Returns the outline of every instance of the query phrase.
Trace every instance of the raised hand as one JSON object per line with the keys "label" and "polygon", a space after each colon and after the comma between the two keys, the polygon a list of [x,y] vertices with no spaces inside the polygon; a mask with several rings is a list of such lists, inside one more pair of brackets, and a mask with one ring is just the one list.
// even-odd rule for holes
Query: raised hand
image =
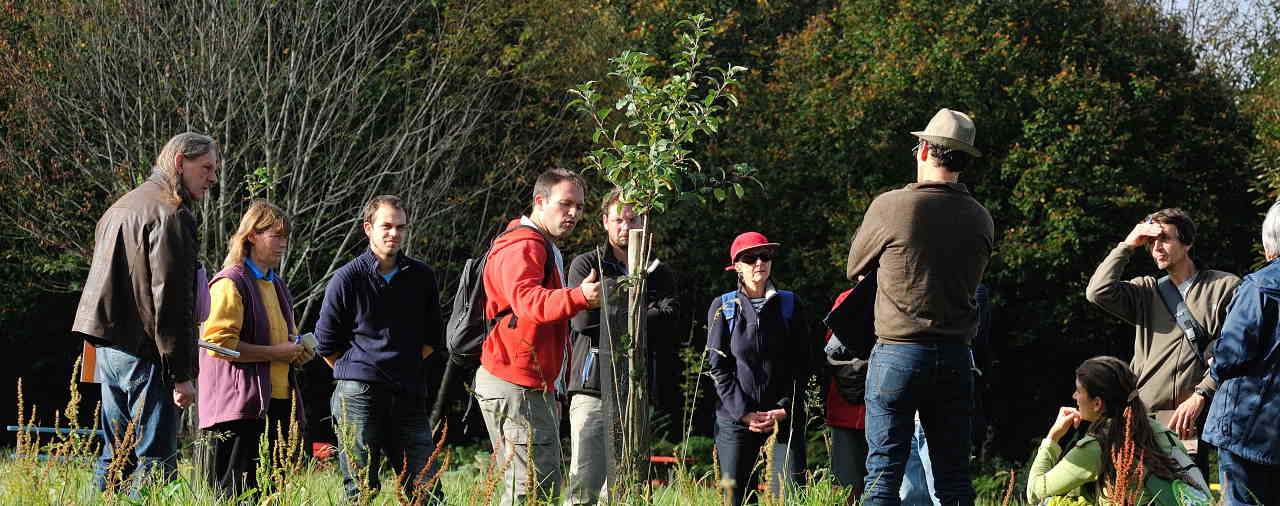
{"label": "raised hand", "polygon": [[1148,221],[1137,224],[1124,241],[1126,245],[1132,248],[1137,248],[1142,247],[1149,243],[1163,233],[1163,228],[1161,224]]}
{"label": "raised hand", "polygon": [[1076,408],[1066,407],[1061,407],[1058,414],[1057,418],[1049,431],[1048,437],[1055,441],[1060,440],[1066,433],[1070,429],[1078,426],[1082,418],[1080,413]]}

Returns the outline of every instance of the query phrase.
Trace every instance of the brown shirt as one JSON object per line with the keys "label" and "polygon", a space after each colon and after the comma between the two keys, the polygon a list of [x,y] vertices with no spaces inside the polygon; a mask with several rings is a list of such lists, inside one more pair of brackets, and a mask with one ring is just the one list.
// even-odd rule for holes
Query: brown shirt
{"label": "brown shirt", "polygon": [[[1151,410],[1173,410],[1194,393],[1195,386],[1199,386],[1211,392],[1216,390],[1216,384],[1195,356],[1197,350],[1189,343],[1160,298],[1155,277],[1144,276],[1126,280],[1121,277],[1135,249],[1121,244],[1114,247],[1093,273],[1086,291],[1086,299],[1135,327],[1134,353],[1131,366],[1137,376],[1140,397]],[[1187,307],[1215,341],[1218,337],[1230,302],[1240,278],[1233,274],[1214,270],[1200,270],[1195,276],[1184,297]]]}
{"label": "brown shirt", "polygon": [[847,274],[850,281],[877,268],[877,290],[874,313],[876,334],[879,342],[889,344],[970,343],[978,325],[975,291],[985,271],[993,247],[994,225],[989,212],[974,199],[963,184],[927,181],[882,194],[872,202],[852,242],[848,259]]}

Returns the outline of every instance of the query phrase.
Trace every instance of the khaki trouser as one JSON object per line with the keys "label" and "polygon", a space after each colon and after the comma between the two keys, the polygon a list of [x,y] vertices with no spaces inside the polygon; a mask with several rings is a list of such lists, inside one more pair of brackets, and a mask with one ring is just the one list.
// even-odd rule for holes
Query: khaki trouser
{"label": "khaki trouser", "polygon": [[477,369],[474,390],[490,437],[499,470],[505,467],[502,478],[504,489],[498,506],[511,506],[527,504],[529,495],[536,493],[542,498],[553,498],[558,495],[561,479],[561,447],[558,435],[559,417],[554,392],[520,386],[495,377],[482,366]]}
{"label": "khaki trouser", "polygon": [[571,440],[571,459],[569,479],[564,504],[568,506],[595,505],[606,479],[606,451],[605,447],[606,425],[603,414],[603,402],[601,398],[586,394],[574,394],[571,398],[569,412]]}

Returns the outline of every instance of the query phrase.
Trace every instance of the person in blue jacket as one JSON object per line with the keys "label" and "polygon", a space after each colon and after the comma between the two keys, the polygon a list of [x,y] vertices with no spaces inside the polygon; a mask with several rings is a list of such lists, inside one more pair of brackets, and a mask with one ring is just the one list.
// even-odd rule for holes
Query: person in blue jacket
{"label": "person in blue jacket", "polygon": [[1220,336],[1213,347],[1210,373],[1219,386],[1207,417],[1204,440],[1218,448],[1221,480],[1225,484],[1224,501],[1229,505],[1250,504],[1280,505],[1280,427],[1275,421],[1280,416],[1280,329],[1277,325],[1280,314],[1280,249],[1280,200],[1272,205],[1264,220],[1261,234],[1267,263],[1259,270],[1246,276],[1238,286],[1224,322]]}
{"label": "person in blue jacket", "polygon": [[761,448],[776,430],[776,441],[773,447],[769,482],[771,495],[779,498],[784,480],[790,485],[803,485],[805,464],[804,389],[809,372],[810,343],[800,301],[792,292],[777,289],[769,279],[779,245],[756,231],[738,235],[731,245],[730,256],[733,264],[725,269],[737,271],[738,288],[712,300],[708,314],[708,343],[709,367],[718,399],[715,428],[715,444],[721,474],[735,506],[743,504],[753,483],[752,472]]}

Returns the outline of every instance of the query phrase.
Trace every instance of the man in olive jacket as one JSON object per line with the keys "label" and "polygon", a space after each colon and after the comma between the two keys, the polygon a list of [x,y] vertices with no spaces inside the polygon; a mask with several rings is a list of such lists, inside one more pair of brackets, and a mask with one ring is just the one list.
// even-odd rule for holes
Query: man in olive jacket
{"label": "man in olive jacket", "polygon": [[[570,322],[573,331],[572,358],[568,371],[569,416],[572,448],[569,481],[564,504],[569,505],[596,504],[606,473],[605,439],[608,428],[601,391],[601,368],[611,366],[600,362],[600,308],[579,311]],[[664,406],[658,403],[670,397],[661,395],[665,387],[673,387],[679,371],[675,357],[678,351],[670,334],[670,322],[674,320],[678,310],[674,275],[664,263],[647,277],[646,287],[648,335],[658,338],[660,345],[654,346],[650,340],[648,361],[651,397],[657,408],[676,413],[675,406]],[[603,223],[607,233],[607,244],[574,257],[569,268],[568,287],[577,287],[597,268],[604,278],[616,278],[627,274],[627,253],[629,229],[642,227],[643,216],[632,211],[632,206],[620,203],[621,191],[615,188],[604,199],[602,207]],[[617,306],[626,307],[619,299]]]}
{"label": "man in olive jacket", "polygon": [[[1219,334],[1232,296],[1240,280],[1237,275],[1215,270],[1199,269],[1190,254],[1195,238],[1195,225],[1188,215],[1179,209],[1164,209],[1150,215],[1134,227],[1125,240],[1114,246],[1093,274],[1086,291],[1087,300],[1135,327],[1134,355],[1130,364],[1138,378],[1139,395],[1154,415],[1183,438],[1203,471],[1207,472],[1205,454],[1196,448],[1204,414],[1218,386],[1205,367],[1208,357],[1200,355],[1202,349],[1211,349],[1211,343]],[[1209,335],[1202,338],[1211,342],[1196,344],[1187,338],[1162,300],[1158,288],[1159,280],[1152,276],[1142,276],[1126,280],[1121,277],[1135,250],[1147,247],[1158,268],[1165,271],[1182,296],[1188,309]]]}
{"label": "man in olive jacket", "polygon": [[[176,464],[179,411],[195,402],[196,321],[195,315],[197,236],[192,203],[203,198],[210,186],[216,183],[217,145],[210,137],[185,132],[170,139],[159,154],[150,178],[112,204],[97,223],[93,257],[72,330],[96,347],[96,380],[101,386],[101,423],[105,434],[102,454],[95,466],[95,481],[100,490],[116,483],[107,474],[118,442],[123,440],[130,423],[135,423],[133,455],[125,460],[138,468],[132,488],[136,490],[147,476],[157,472],[166,480],[173,476]],[[129,477],[127,467],[119,478]]]}

